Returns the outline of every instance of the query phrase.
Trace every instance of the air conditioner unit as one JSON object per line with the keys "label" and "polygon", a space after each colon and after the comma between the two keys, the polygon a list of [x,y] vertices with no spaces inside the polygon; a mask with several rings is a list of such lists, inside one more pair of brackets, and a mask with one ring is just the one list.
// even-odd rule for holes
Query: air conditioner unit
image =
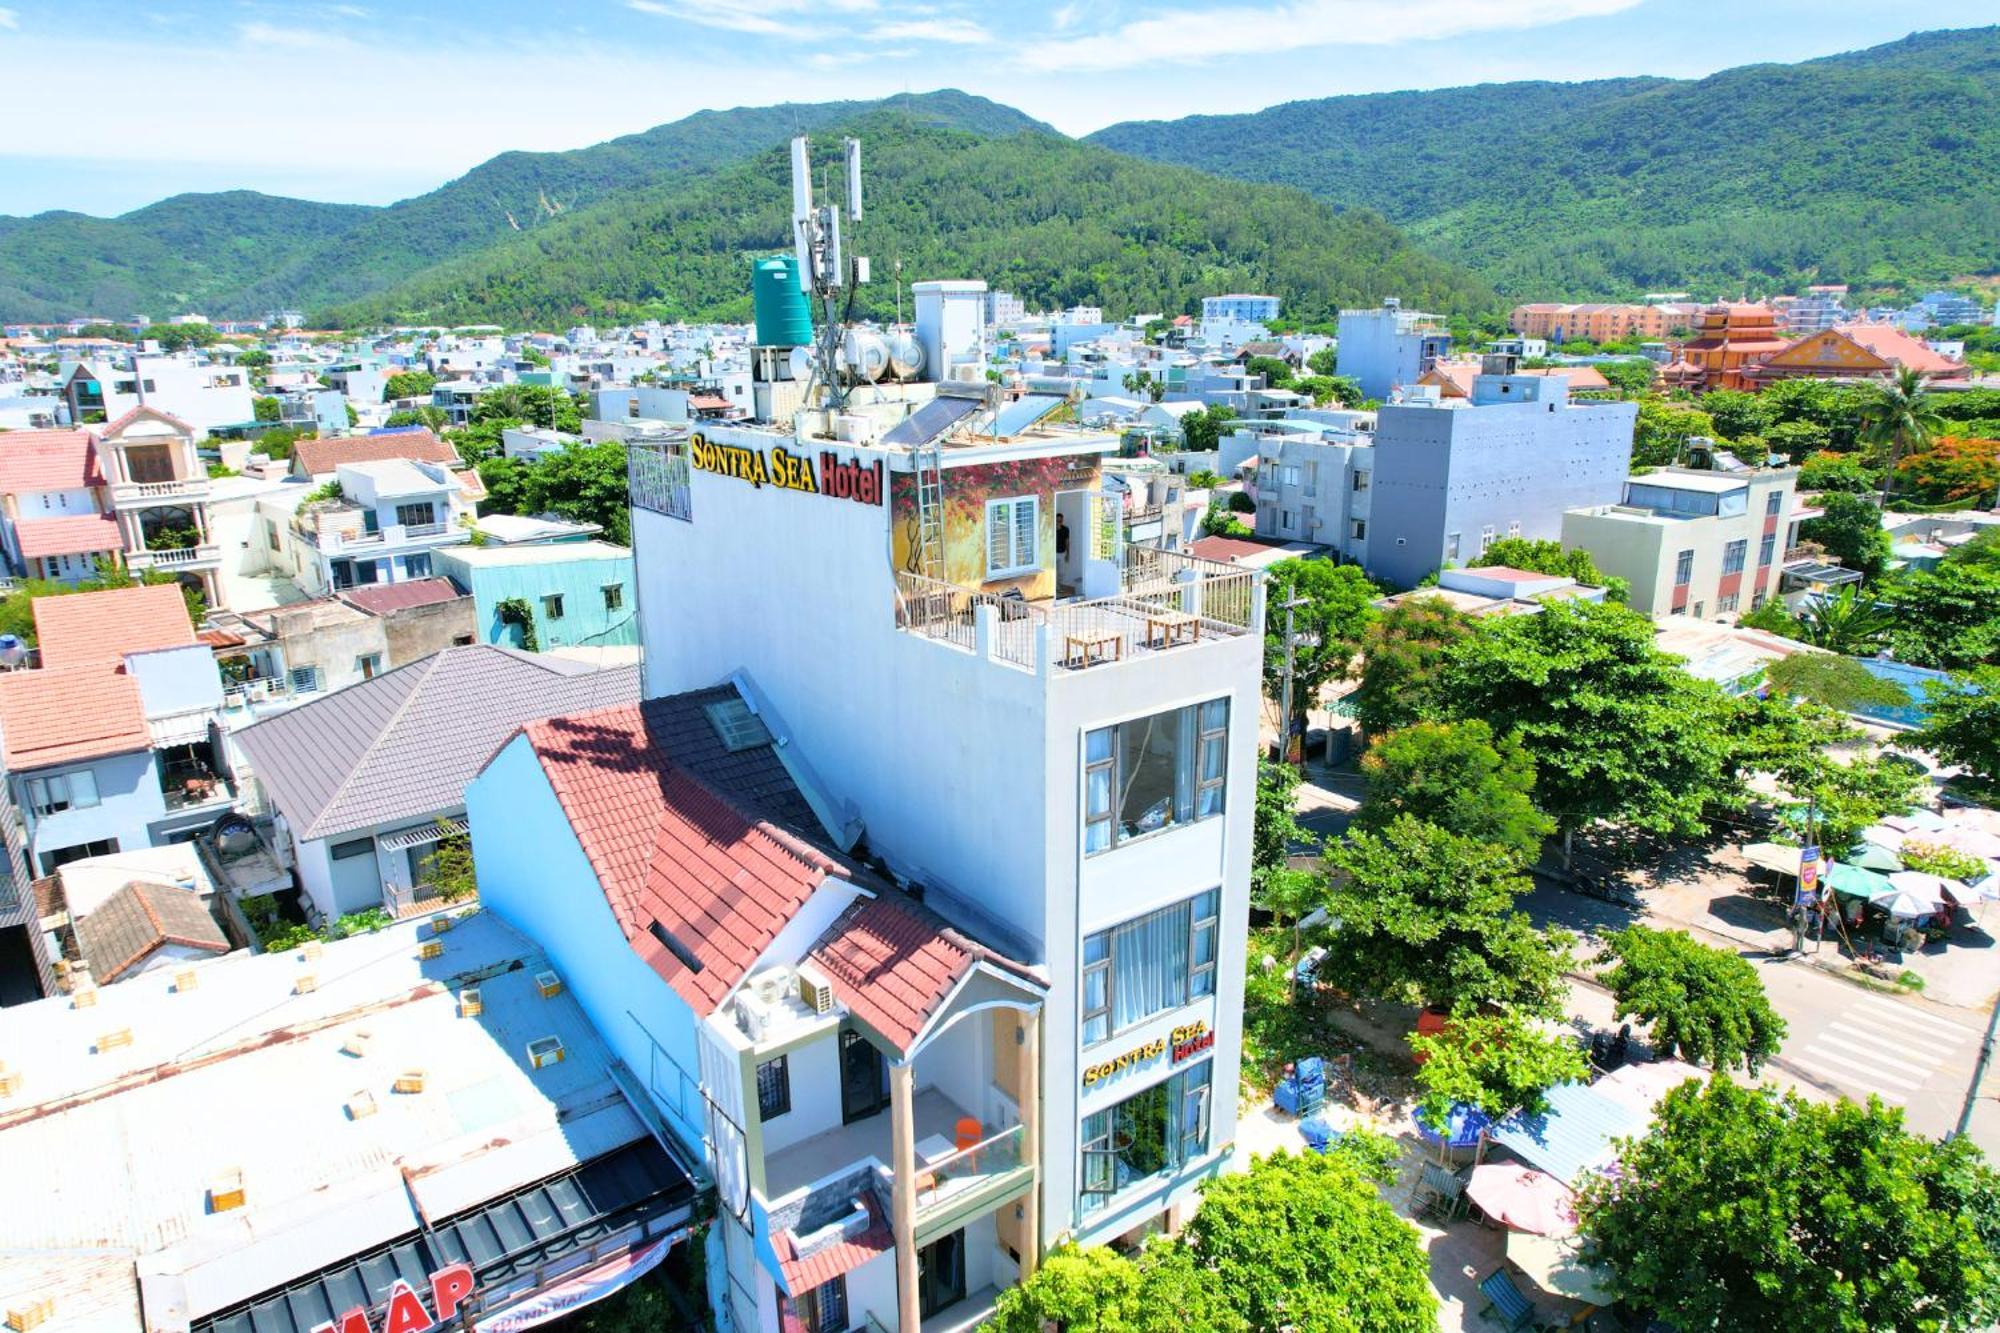
{"label": "air conditioner unit", "polygon": [[816,973],[802,969],[798,975],[798,994],[804,1005],[816,1015],[826,1015],[832,1012],[836,1003],[832,987],[826,979]]}
{"label": "air conditioner unit", "polygon": [[767,1006],[778,1004],[790,989],[793,975],[790,968],[781,966],[769,969],[752,979],[751,988],[757,1000]]}
{"label": "air conditioner unit", "polygon": [[752,1042],[761,1042],[768,1032],[770,1024],[770,1011],[759,1002],[754,994],[747,993],[739,996],[736,1007],[739,1025]]}

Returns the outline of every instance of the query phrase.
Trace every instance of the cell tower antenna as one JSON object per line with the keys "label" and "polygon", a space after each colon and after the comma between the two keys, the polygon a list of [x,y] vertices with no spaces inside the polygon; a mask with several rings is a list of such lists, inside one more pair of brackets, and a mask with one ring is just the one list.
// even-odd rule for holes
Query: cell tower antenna
{"label": "cell tower antenna", "polygon": [[[820,305],[821,319],[812,373],[805,390],[809,400],[815,382],[825,382],[829,407],[844,408],[847,394],[840,377],[838,361],[846,332],[846,319],[839,317],[836,295],[843,286],[849,288],[848,305],[852,305],[852,288],[868,281],[868,265],[865,257],[846,258],[841,243],[841,208],[835,203],[816,204],[809,137],[801,135],[791,141],[794,239],[801,291]],[[858,222],[863,215],[859,140],[850,138],[844,142],[846,208],[851,221]],[[831,183],[822,183],[822,193],[832,196]]]}

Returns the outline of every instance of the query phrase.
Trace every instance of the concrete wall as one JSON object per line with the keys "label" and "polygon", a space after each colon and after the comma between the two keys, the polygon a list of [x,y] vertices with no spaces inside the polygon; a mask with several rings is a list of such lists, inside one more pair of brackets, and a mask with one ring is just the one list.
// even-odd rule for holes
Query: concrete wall
{"label": "concrete wall", "polygon": [[[30,822],[31,848],[35,854],[38,874],[42,869],[41,857],[62,848],[107,839],[115,840],[121,850],[151,846],[148,826],[167,814],[153,753],[148,750],[96,760],[85,764],[60,765],[13,775],[15,799]],[[74,772],[80,769],[90,770],[98,788],[99,804],[91,808],[66,810],[37,818],[26,798],[26,778]]]}
{"label": "concrete wall", "polygon": [[[631,556],[580,559],[563,553],[574,548],[560,543],[546,548],[548,559],[532,564],[483,564],[477,555],[462,556],[457,551],[439,551],[434,558],[436,570],[471,591],[473,607],[468,619],[480,642],[520,647],[520,628],[500,622],[497,606],[512,597],[526,598],[534,612],[539,647],[633,645],[639,641],[636,576]],[[563,596],[563,618],[550,619],[541,599],[552,594]],[[604,587],[613,583],[621,589],[622,604],[615,610],[606,609]]]}
{"label": "concrete wall", "polygon": [[456,644],[477,640],[477,625],[474,600],[469,596],[399,611],[375,621],[383,628],[388,655],[385,668],[393,668],[415,661]]}
{"label": "concrete wall", "polygon": [[501,750],[465,794],[483,904],[541,946],[613,1053],[648,1087],[675,1132],[698,1159],[702,1152],[701,1100],[694,1079],[697,1067],[694,1011],[633,951],[606,900],[601,886],[531,748],[518,736]]}
{"label": "concrete wall", "polygon": [[201,643],[187,646],[126,655],[125,668],[138,684],[146,717],[157,718],[203,709],[219,709],[222,705],[221,679],[212,648]]}
{"label": "concrete wall", "polygon": [[[1393,406],[1380,409],[1376,437],[1367,566],[1370,575],[1396,588],[1410,588],[1447,561],[1466,567],[1479,561],[1483,528],[1491,526],[1494,541],[1515,535],[1528,539],[1560,539],[1564,510],[1619,502],[1628,470],[1636,405],[1620,402],[1565,407],[1555,403],[1529,402],[1458,408]],[[1449,537],[1458,533],[1458,552],[1451,554]]]}

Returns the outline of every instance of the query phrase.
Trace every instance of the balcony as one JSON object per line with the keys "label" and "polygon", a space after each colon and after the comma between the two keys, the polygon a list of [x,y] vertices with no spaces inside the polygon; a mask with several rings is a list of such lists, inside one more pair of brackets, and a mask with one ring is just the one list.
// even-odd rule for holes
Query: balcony
{"label": "balcony", "polygon": [[210,481],[205,477],[188,477],[164,481],[115,483],[110,489],[114,509],[136,509],[162,505],[175,505],[201,502],[209,499]]}
{"label": "balcony", "polygon": [[908,572],[897,573],[897,627],[1040,674],[1048,670],[1077,670],[1222,639],[1263,634],[1260,573],[1161,549],[1134,546],[1126,548],[1119,593],[1099,598],[1034,602],[976,591]]}
{"label": "balcony", "polygon": [[208,543],[184,548],[127,552],[124,558],[128,568],[135,571],[154,569],[169,572],[196,571],[220,566],[220,544]]}
{"label": "balcony", "polygon": [[442,521],[411,525],[389,524],[375,531],[345,532],[338,529],[323,529],[315,533],[308,531],[302,533],[324,554],[377,554],[410,547],[430,548],[465,543],[471,540],[471,531]]}

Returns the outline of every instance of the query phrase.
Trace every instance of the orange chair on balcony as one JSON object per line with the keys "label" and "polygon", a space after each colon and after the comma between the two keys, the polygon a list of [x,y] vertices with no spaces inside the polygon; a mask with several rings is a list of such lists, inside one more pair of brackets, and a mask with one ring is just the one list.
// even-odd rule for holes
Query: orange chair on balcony
{"label": "orange chair on balcony", "polygon": [[[979,1120],[970,1116],[958,1118],[955,1126],[954,1145],[956,1151],[961,1154],[978,1146],[984,1138],[983,1128]],[[976,1172],[977,1164],[976,1159],[965,1159],[968,1169]]]}

